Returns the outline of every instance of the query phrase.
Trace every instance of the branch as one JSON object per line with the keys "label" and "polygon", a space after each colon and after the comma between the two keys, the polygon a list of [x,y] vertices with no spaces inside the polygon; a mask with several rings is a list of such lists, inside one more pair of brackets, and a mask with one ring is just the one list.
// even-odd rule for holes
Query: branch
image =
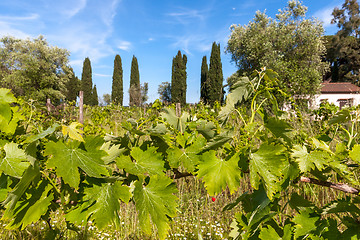
{"label": "branch", "polygon": [[173,174],[171,177],[173,179],[179,179],[184,177],[193,176],[193,174],[186,172],[180,172],[176,169],[173,169],[174,176]]}
{"label": "branch", "polygon": [[338,183],[338,184],[325,181],[322,181],[317,179],[305,177],[301,176],[303,177],[300,177],[300,182],[304,182],[314,184],[331,188],[342,191],[346,193],[349,193],[359,195],[360,191],[360,190],[354,188],[346,184],[344,184]]}

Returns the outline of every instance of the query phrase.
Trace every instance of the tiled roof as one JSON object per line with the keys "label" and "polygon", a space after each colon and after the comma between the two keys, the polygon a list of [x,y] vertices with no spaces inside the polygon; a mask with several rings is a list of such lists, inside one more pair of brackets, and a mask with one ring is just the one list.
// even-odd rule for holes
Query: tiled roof
{"label": "tiled roof", "polygon": [[360,93],[360,87],[348,82],[343,82],[333,83],[326,82],[322,83],[321,93]]}

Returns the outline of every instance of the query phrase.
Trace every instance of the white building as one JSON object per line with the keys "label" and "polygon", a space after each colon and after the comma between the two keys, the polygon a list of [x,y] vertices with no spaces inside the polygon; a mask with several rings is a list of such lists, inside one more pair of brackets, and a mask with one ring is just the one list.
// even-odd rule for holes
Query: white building
{"label": "white building", "polygon": [[360,103],[360,87],[357,86],[351,83],[345,82],[332,83],[328,82],[323,82],[325,83],[322,83],[321,93],[320,95],[316,95],[314,101],[315,106],[313,107],[319,107],[321,102],[324,101],[328,101],[326,102],[332,103],[341,108],[345,106],[352,106],[359,105]]}

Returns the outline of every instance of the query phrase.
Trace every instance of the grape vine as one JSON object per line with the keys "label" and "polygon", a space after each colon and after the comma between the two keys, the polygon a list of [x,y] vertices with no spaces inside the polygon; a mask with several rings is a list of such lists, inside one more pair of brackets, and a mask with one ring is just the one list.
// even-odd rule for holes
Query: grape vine
{"label": "grape vine", "polygon": [[[226,100],[226,104],[212,109],[202,105],[200,111],[183,111],[179,117],[171,107],[163,108],[160,114],[161,103],[155,102],[149,118],[129,119],[121,123],[122,134],[115,136],[107,134],[97,128],[75,122],[67,123],[54,121],[45,129],[38,127],[28,128],[30,120],[15,97],[6,89],[0,89],[0,147],[1,151],[0,172],[0,200],[4,209],[2,219],[8,222],[7,229],[23,229],[30,224],[42,220],[48,221],[51,212],[58,211],[64,215],[69,230],[76,230],[76,226],[84,225],[91,220],[100,230],[110,224],[120,227],[120,203],[135,204],[138,214],[139,224],[145,233],[150,233],[154,225],[160,239],[165,239],[169,228],[169,220],[177,215],[178,200],[176,196],[177,190],[174,179],[190,176],[195,176],[203,182],[208,194],[215,200],[217,195],[227,189],[231,194],[238,190],[242,178],[248,175],[253,191],[241,194],[235,202],[223,207],[225,212],[237,206],[238,212],[234,217],[230,236],[234,239],[352,239],[360,237],[359,218],[360,213],[358,192],[352,196],[341,198],[322,206],[303,197],[295,191],[305,178],[310,182],[328,187],[327,182],[336,181],[344,182],[339,190],[356,189],[359,183],[355,173],[360,162],[359,130],[360,109],[343,109],[326,121],[331,128],[319,136],[309,136],[302,128],[304,124],[302,116],[293,104],[295,115],[279,110],[278,96],[289,102],[295,102],[277,87],[277,75],[273,71],[264,69],[249,77],[244,77],[232,86]],[[93,114],[92,122],[100,121],[105,124],[111,124],[110,129],[115,130],[118,126],[100,114]],[[105,115],[111,116],[105,109]],[[239,103],[246,107],[239,108]]]}

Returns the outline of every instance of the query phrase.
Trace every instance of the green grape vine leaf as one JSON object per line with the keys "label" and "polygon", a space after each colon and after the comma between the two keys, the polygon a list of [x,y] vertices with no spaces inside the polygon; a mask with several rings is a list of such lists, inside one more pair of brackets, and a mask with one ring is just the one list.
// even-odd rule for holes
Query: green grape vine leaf
{"label": "green grape vine leaf", "polygon": [[250,161],[249,165],[250,173],[250,183],[255,189],[259,189],[260,179],[264,181],[267,194],[270,200],[272,200],[274,194],[280,190],[280,186],[281,178],[283,175],[283,170],[285,167],[285,163],[286,159],[283,153],[285,151],[285,147],[280,145],[270,145],[266,143],[263,143],[258,150],[250,155]]}
{"label": "green grape vine leaf", "polygon": [[12,229],[19,228],[22,230],[28,225],[32,223],[36,222],[40,219],[42,215],[46,214],[51,203],[54,198],[53,193],[49,192],[53,187],[44,180],[39,183],[39,186],[36,188],[32,188],[27,192],[28,196],[25,200],[18,201],[14,209],[11,213],[11,221],[7,228]]}
{"label": "green grape vine leaf", "polygon": [[167,153],[168,154],[167,159],[169,163],[170,167],[175,168],[182,166],[188,171],[193,173],[195,170],[196,166],[200,161],[200,156],[199,154],[202,148],[205,144],[206,143],[206,139],[200,135],[198,135],[196,139],[190,144],[185,143],[185,142],[181,144],[182,148],[174,147],[176,146],[168,148]]}
{"label": "green grape vine leaf", "polygon": [[265,124],[265,127],[269,129],[277,138],[283,138],[286,142],[290,143],[293,136],[294,135],[293,130],[289,123],[282,119],[274,118],[276,117],[270,117],[272,118],[268,118]]}
{"label": "green grape vine leaf", "polygon": [[332,124],[343,123],[349,121],[351,118],[351,114],[349,109],[345,108],[335,114],[329,121],[330,126]]}
{"label": "green grape vine leaf", "polygon": [[2,172],[10,176],[20,178],[24,172],[34,160],[33,158],[26,154],[24,150],[20,149],[18,144],[11,142],[4,145],[5,156],[4,158],[0,160],[0,173]]}
{"label": "green grape vine leaf", "polygon": [[163,112],[160,115],[165,121],[178,130],[182,133],[185,131],[185,124],[190,116],[189,113],[185,112],[184,111],[180,117],[177,117],[174,109],[168,108],[164,108]]}
{"label": "green grape vine leaf", "polygon": [[318,225],[317,222],[319,220],[319,216],[315,215],[311,209],[307,209],[303,211],[302,211],[294,217],[292,221],[296,224],[294,227],[294,235],[295,239],[299,239],[297,238],[300,237],[310,233],[313,231],[315,231]]}
{"label": "green grape vine leaf", "polygon": [[315,166],[318,170],[322,170],[327,164],[329,160],[329,156],[327,152],[316,150],[309,153],[308,152],[305,146],[295,145],[292,151],[291,155],[295,160],[298,163],[300,171],[303,173],[308,172],[315,169]]}
{"label": "green grape vine leaf", "polygon": [[83,130],[77,128],[82,127],[82,124],[77,122],[72,122],[69,126],[63,125],[62,126],[62,132],[64,136],[68,135],[71,139],[77,140],[83,142],[84,142],[84,140],[81,134],[84,133]]}
{"label": "green grape vine leaf", "polygon": [[127,186],[123,186],[120,181],[113,183],[104,183],[100,185],[94,185],[84,190],[84,203],[79,207],[67,213],[66,218],[68,221],[80,224],[83,219],[85,223],[90,219],[94,221],[96,225],[100,230],[107,226],[113,221],[119,227],[119,217],[120,203],[119,199],[124,202],[128,203],[131,197],[130,188]]}
{"label": "green grape vine leaf", "polygon": [[240,185],[241,172],[238,166],[239,157],[239,153],[234,154],[230,159],[221,159],[216,156],[216,151],[211,150],[207,152],[203,153],[201,157],[202,161],[199,165],[197,174],[198,178],[203,178],[202,180],[208,193],[213,196],[218,194],[228,186],[231,194],[232,193],[237,190]]}
{"label": "green grape vine leaf", "polygon": [[10,180],[8,176],[3,173],[0,176],[0,202],[3,202],[6,198],[7,195],[10,190],[9,186],[10,184]]}
{"label": "green grape vine leaf", "polygon": [[14,209],[16,204],[28,188],[33,181],[40,175],[40,170],[39,166],[36,162],[34,165],[30,165],[26,170],[24,174],[20,180],[12,190],[8,194],[5,200],[2,204],[2,205],[6,207],[6,209],[3,216],[4,218],[8,218],[8,217]]}
{"label": "green grape vine leaf", "polygon": [[25,143],[31,143],[40,139],[44,138],[49,135],[50,135],[55,132],[55,131],[60,125],[56,123],[53,124],[53,125],[44,131],[43,131],[36,135],[32,135],[27,138],[24,142]]}
{"label": "green grape vine leaf", "polygon": [[[277,232],[275,230],[271,225],[268,225],[265,227],[260,228],[260,230],[259,239],[264,240],[270,240],[268,239],[275,240],[283,240],[283,238],[279,236]],[[290,240],[292,238],[288,239]]]}
{"label": "green grape vine leaf", "polygon": [[131,157],[130,156],[122,155],[116,159],[116,164],[118,168],[123,169],[130,174],[139,175],[147,173],[150,175],[164,174],[164,170],[165,171],[163,158],[160,153],[157,152],[155,147],[150,147],[144,151],[137,147],[132,148],[130,153]]}
{"label": "green grape vine leaf", "polygon": [[120,156],[125,150],[126,149],[122,148],[120,150],[120,145],[112,145],[111,147],[111,142],[109,141],[100,146],[102,147],[99,149],[105,151],[108,155],[103,157],[102,159],[104,160],[105,164],[109,164],[116,161],[116,158]]}
{"label": "green grape vine leaf", "polygon": [[253,84],[248,77],[240,77],[236,83],[231,86],[229,93],[226,98],[226,104],[222,107],[220,112],[219,113],[218,117],[222,122],[226,122],[226,121],[231,113],[235,110],[235,105],[239,102],[244,101],[242,100],[246,101],[253,92]]}
{"label": "green grape vine leaf", "polygon": [[65,143],[61,141],[55,142],[52,141],[46,144],[44,154],[49,157],[47,164],[47,168],[55,168],[58,177],[63,177],[64,182],[77,189],[80,182],[80,174],[78,168],[82,169],[83,171],[91,177],[97,177],[108,176],[109,174],[102,159],[106,154],[105,152],[99,149],[102,145],[101,141],[99,146],[93,147],[93,144],[91,140],[97,141],[98,139],[94,138],[89,141],[86,142],[85,146],[89,145],[85,150],[79,147],[81,143],[77,141],[69,142]]}
{"label": "green grape vine leaf", "polygon": [[349,153],[350,158],[357,163],[360,163],[360,145],[356,144]]}
{"label": "green grape vine leaf", "polygon": [[167,233],[170,228],[168,221],[168,217],[175,217],[176,215],[177,198],[174,194],[178,191],[172,180],[165,176],[161,175],[155,175],[151,176],[148,185],[144,186],[142,179],[141,179],[135,183],[134,196],[135,205],[139,215],[139,220],[141,228],[148,234],[150,234],[152,229],[151,225],[150,220],[155,224],[160,239],[165,239]]}

